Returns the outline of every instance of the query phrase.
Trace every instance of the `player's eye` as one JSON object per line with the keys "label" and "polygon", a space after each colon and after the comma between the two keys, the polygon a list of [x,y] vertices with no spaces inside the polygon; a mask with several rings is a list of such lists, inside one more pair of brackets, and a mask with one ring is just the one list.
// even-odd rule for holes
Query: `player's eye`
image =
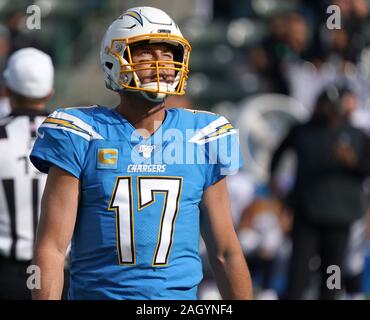
{"label": "player's eye", "polygon": [[151,60],[152,56],[153,55],[149,52],[140,52],[137,56],[138,59],[143,60]]}
{"label": "player's eye", "polygon": [[164,60],[173,60],[174,57],[172,53],[170,52],[166,53],[164,53],[163,56]]}
{"label": "player's eye", "polygon": [[135,57],[142,57],[152,55],[152,50],[151,52],[150,48],[144,47],[140,48],[136,48],[132,50],[132,55]]}
{"label": "player's eye", "polygon": [[151,52],[147,51],[143,51],[143,52],[138,53],[136,56],[135,60],[138,62],[144,62],[148,61],[153,60],[153,56]]}

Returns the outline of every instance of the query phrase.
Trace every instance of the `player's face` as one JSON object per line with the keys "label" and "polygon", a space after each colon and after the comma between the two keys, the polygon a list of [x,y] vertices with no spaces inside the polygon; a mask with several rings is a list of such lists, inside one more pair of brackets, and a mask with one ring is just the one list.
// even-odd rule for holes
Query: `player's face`
{"label": "player's face", "polygon": [[[133,47],[131,50],[131,54],[133,63],[142,63],[138,67],[142,68],[155,67],[155,61],[161,61],[159,64],[160,67],[159,72],[159,81],[173,84],[175,77],[175,70],[168,68],[173,68],[174,54],[173,50],[170,45],[162,44],[143,44]],[[157,81],[157,74],[156,69],[149,69],[145,70],[136,71],[136,73],[142,83],[148,83]]]}

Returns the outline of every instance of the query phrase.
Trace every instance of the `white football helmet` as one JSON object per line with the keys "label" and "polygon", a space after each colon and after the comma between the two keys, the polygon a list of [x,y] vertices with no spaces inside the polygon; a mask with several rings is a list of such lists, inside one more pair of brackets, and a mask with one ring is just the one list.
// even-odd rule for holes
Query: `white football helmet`
{"label": "white football helmet", "polygon": [[[113,22],[108,29],[103,39],[100,53],[101,63],[105,77],[105,81],[107,88],[118,92],[122,90],[139,91],[148,99],[152,101],[162,101],[168,94],[175,95],[183,95],[185,92],[186,81],[188,77],[188,71],[189,57],[191,49],[189,42],[184,38],[175,22],[164,11],[150,7],[135,7],[126,11]],[[133,63],[131,56],[131,47],[139,42],[158,43],[166,43],[174,46],[175,50],[173,67],[168,67],[168,61],[154,61]],[[157,77],[157,81],[143,84],[137,75],[136,70],[156,70]],[[173,69],[177,72],[173,83],[161,82],[159,76],[161,69]],[[161,65],[166,62],[167,65]]]}

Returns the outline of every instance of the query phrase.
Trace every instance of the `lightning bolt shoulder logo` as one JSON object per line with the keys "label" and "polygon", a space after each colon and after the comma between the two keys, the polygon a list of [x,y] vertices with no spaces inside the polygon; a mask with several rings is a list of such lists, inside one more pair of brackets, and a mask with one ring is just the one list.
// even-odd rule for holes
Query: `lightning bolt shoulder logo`
{"label": "lightning bolt shoulder logo", "polygon": [[54,124],[61,127],[69,128],[76,131],[86,134],[89,134],[89,132],[74,124],[72,121],[68,120],[61,119],[55,118],[49,118],[44,121],[44,124]]}
{"label": "lightning bolt shoulder logo", "polygon": [[232,128],[233,129],[235,128],[229,123],[218,126],[213,132],[212,132],[205,136],[200,139],[201,140],[208,140],[212,138],[221,136],[226,134],[227,133],[231,132]]}
{"label": "lightning bolt shoulder logo", "polygon": [[54,113],[44,120],[40,128],[49,128],[67,131],[80,136],[85,139],[89,141],[96,139],[105,139],[101,135],[94,130],[92,126],[83,121],[77,117],[67,113],[59,111]]}
{"label": "lightning bolt shoulder logo", "polygon": [[204,144],[211,141],[215,140],[228,135],[235,134],[237,133],[237,130],[228,122],[226,118],[222,117],[220,117],[202,129],[189,140],[189,142],[191,142],[199,144]]}

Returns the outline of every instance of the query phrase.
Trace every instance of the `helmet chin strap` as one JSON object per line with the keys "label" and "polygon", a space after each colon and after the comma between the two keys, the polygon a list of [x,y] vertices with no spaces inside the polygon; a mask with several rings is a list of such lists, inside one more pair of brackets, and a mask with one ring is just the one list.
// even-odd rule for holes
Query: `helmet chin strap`
{"label": "helmet chin strap", "polygon": [[157,103],[163,102],[167,95],[162,93],[158,93],[152,92],[154,93],[149,93],[144,91],[140,91],[133,89],[117,89],[119,90],[114,90],[118,93],[133,92],[131,93],[139,94],[139,93],[147,100]]}
{"label": "helmet chin strap", "polygon": [[144,98],[152,102],[163,102],[166,96],[166,94],[162,93],[149,93],[144,91],[140,91]]}
{"label": "helmet chin strap", "polygon": [[[154,92],[152,93],[144,91],[140,91],[143,96],[148,100],[154,102],[163,102],[167,95],[168,94],[162,93],[156,93]],[[174,92],[175,90],[172,84],[164,83],[160,82],[159,84],[159,89],[162,91],[167,91]],[[151,89],[155,90],[158,89],[158,86],[156,82],[152,82],[150,83],[143,84],[142,83],[141,88],[147,89]]]}

